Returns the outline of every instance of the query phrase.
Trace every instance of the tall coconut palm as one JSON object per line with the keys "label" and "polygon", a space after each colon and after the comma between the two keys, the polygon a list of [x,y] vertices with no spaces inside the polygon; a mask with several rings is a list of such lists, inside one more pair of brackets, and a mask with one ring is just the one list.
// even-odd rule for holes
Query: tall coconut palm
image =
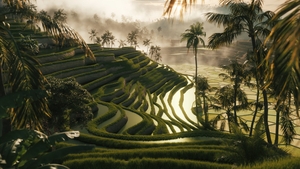
{"label": "tall coconut palm", "polygon": [[252,47],[252,56],[256,66],[257,72],[256,76],[256,80],[259,84],[258,88],[262,88],[262,92],[264,100],[264,121],[266,133],[267,140],[269,144],[272,144],[268,123],[268,101],[267,92],[265,88],[262,87],[265,85],[265,80],[264,76],[268,63],[263,54],[265,47],[259,44],[264,38],[270,34],[269,28],[272,26],[269,21],[275,14],[271,11],[263,11],[262,6],[263,0],[253,0],[249,3],[246,3],[240,0],[224,0],[220,1],[221,5],[228,7],[231,13],[214,13],[210,12],[206,14],[208,21],[220,25],[224,25],[224,31],[221,33],[215,33],[209,37],[209,47],[214,49],[219,47],[223,45],[230,44],[240,35],[244,34],[248,34],[251,41]]}
{"label": "tall coconut palm", "polygon": [[196,112],[197,114],[198,108],[197,93],[198,93],[197,89],[198,79],[197,71],[198,73],[198,65],[197,61],[198,49],[199,44],[201,44],[205,47],[205,43],[201,36],[206,36],[206,34],[203,29],[203,23],[197,22],[193,24],[191,24],[189,29],[185,30],[185,32],[181,34],[181,41],[187,41],[186,46],[188,48],[188,52],[192,46],[195,59],[195,96]]}

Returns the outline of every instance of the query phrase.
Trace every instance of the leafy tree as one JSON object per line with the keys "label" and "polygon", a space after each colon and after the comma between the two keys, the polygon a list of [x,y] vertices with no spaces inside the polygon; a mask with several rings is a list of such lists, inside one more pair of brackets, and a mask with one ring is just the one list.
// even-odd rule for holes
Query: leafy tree
{"label": "leafy tree", "polygon": [[[80,85],[76,80],[72,78],[68,78],[64,79],[64,80],[52,77],[47,78],[48,82],[45,86],[49,94],[48,100],[49,102],[49,106],[52,116],[52,118],[48,120],[48,124],[47,129],[57,131],[63,131],[73,126],[78,125],[82,125],[84,124],[93,117],[90,106],[88,104],[92,103],[93,99],[89,92]],[[56,126],[55,128],[51,128],[52,126]]]}
{"label": "leafy tree", "polygon": [[[197,76],[198,68],[197,58],[198,56],[198,45],[201,44],[205,47],[205,43],[201,36],[206,36],[206,34],[203,30],[203,23],[197,22],[191,25],[190,24],[190,29],[185,30],[185,33],[182,33],[181,36],[181,41],[187,40],[186,47],[188,48],[188,52],[191,47],[193,48],[193,50],[195,61],[195,84],[198,84],[198,74]],[[198,92],[197,85],[195,85],[195,95],[196,111],[198,111],[198,107],[197,94]]]}
{"label": "leafy tree", "polygon": [[208,21],[220,25],[224,25],[224,31],[221,33],[215,33],[209,37],[209,44],[208,46],[214,49],[226,44],[231,44],[237,37],[243,33],[247,33],[251,41],[252,47],[252,57],[256,67],[257,71],[255,77],[258,84],[258,88],[262,89],[262,91],[264,102],[264,121],[267,139],[269,144],[272,144],[268,123],[268,98],[266,88],[262,87],[265,85],[265,74],[267,70],[268,64],[268,60],[264,59],[266,58],[265,51],[266,47],[261,44],[263,40],[270,32],[270,27],[272,26],[272,22],[269,22],[272,17],[274,13],[270,11],[263,12],[262,7],[262,0],[251,0],[250,4],[242,1],[224,0],[220,1],[221,5],[225,6],[229,8],[230,12],[225,14],[219,13],[214,13],[210,12],[206,14]]}

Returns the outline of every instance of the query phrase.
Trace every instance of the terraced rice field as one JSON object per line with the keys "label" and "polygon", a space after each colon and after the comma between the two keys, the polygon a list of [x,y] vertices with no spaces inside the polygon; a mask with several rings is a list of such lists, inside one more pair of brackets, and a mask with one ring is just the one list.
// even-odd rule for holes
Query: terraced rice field
{"label": "terraced rice field", "polygon": [[[123,168],[160,168],[182,168],[183,164],[189,168],[231,168],[237,165],[238,152],[233,151],[229,145],[233,141],[233,136],[223,132],[202,130],[191,110],[194,99],[194,90],[191,77],[186,74],[194,74],[192,62],[179,65],[172,65],[171,59],[168,65],[158,63],[131,47],[119,48],[110,48],[104,49],[95,44],[88,45],[95,55],[95,61],[85,57],[83,51],[74,46],[65,49],[42,52],[36,57],[41,63],[40,68],[45,75],[61,78],[73,77],[93,95],[97,104],[93,109],[95,114],[94,119],[89,122],[85,128],[73,128],[81,131],[81,136],[73,142],[77,144],[94,144],[98,147],[92,152],[70,155],[66,159],[62,159],[62,163],[73,169],[83,166],[91,166],[88,168]],[[213,65],[200,65],[198,73],[208,77],[211,86],[218,87],[229,83],[221,80],[217,75],[223,70]],[[238,112],[250,125],[251,111]],[[205,55],[217,59],[221,51],[206,51]],[[250,99],[254,99],[255,90],[244,88]],[[210,110],[210,119],[218,113]],[[274,126],[274,118],[270,118],[270,126]],[[227,52],[236,53],[235,49]],[[224,57],[222,63],[227,62]]]}

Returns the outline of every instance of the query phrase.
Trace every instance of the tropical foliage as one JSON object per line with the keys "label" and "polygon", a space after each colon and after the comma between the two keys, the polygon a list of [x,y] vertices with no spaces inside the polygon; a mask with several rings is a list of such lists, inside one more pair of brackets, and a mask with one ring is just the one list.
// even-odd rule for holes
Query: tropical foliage
{"label": "tropical foliage", "polygon": [[[268,122],[268,98],[266,88],[262,87],[265,85],[265,74],[268,67],[268,63],[266,59],[266,48],[261,42],[268,36],[270,32],[270,27],[276,22],[270,22],[271,18],[273,17],[274,13],[270,11],[262,11],[262,0],[253,0],[249,3],[241,1],[225,0],[220,2],[220,4],[229,8],[230,12],[229,14],[215,13],[210,12],[206,14],[208,21],[220,25],[224,25],[224,31],[221,33],[215,33],[209,37],[209,47],[214,49],[219,47],[222,45],[226,45],[230,44],[240,35],[244,33],[248,35],[251,41],[252,47],[252,52],[251,59],[256,70],[256,74],[254,76],[257,82],[257,87],[261,89],[262,91],[264,102],[264,121],[267,139],[269,144],[272,144]],[[256,106],[258,106],[258,102],[257,100]]]}
{"label": "tropical foliage", "polygon": [[1,162],[0,164],[1,168],[13,168],[24,169],[43,168],[47,169],[54,168],[68,169],[68,167],[58,164],[53,163],[54,160],[58,160],[67,155],[71,153],[76,153],[93,149],[95,146],[87,145],[80,145],[68,147],[57,149],[55,149],[55,145],[60,142],[79,137],[79,131],[71,131],[53,134],[54,135],[48,136],[35,130],[25,130],[15,130],[9,133],[4,136],[0,137],[0,148]]}
{"label": "tropical foliage", "polygon": [[68,130],[72,127],[79,125],[85,125],[88,121],[92,119],[93,115],[89,104],[93,102],[93,98],[89,92],[85,89],[73,78],[60,79],[52,77],[47,77],[47,83],[45,84],[45,88],[49,94],[47,98],[49,103],[49,108],[51,112],[52,117],[48,120],[45,123],[47,131],[51,133]]}
{"label": "tropical foliage", "polygon": [[[10,93],[28,91],[35,89],[44,89],[43,84],[44,78],[41,72],[35,65],[39,64],[34,58],[26,53],[25,49],[27,50],[36,49],[29,46],[24,46],[23,51],[19,46],[12,35],[8,27],[4,16],[0,26],[0,53],[1,57],[0,74],[0,96],[2,97]],[[9,115],[6,121],[4,128],[4,133],[10,130],[10,122],[14,129],[25,128],[37,129],[42,130],[42,125],[41,120],[49,117],[47,102],[45,98],[43,98],[38,101],[33,101],[32,99],[28,99],[21,105],[13,109],[8,110]],[[4,72],[10,72],[10,76],[6,73]]]}

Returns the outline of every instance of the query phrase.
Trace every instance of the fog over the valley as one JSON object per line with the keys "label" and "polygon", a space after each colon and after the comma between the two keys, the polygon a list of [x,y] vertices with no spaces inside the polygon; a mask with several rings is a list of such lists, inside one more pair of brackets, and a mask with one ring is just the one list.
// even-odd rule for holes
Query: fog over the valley
{"label": "fog over the valley", "polygon": [[[181,35],[192,24],[196,22],[204,22],[204,30],[206,33],[206,37],[203,37],[207,45],[208,37],[214,33],[221,32],[222,28],[207,22],[205,15],[208,12],[225,13],[229,11],[223,7],[218,7],[218,0],[213,0],[204,4],[198,3],[189,9],[188,9],[182,21],[179,16],[180,15],[175,14],[170,18],[167,16],[162,16],[164,7],[164,0],[158,0],[90,0],[82,1],[66,0],[56,1],[38,0],[36,3],[38,10],[47,10],[50,14],[59,9],[63,9],[66,14],[67,12],[67,23],[78,32],[85,39],[87,43],[93,43],[89,38],[89,32],[93,29],[97,31],[97,36],[100,37],[107,29],[114,35],[116,39],[114,47],[119,47],[119,40],[126,40],[127,34],[136,29],[143,30],[143,34],[138,40],[138,50],[146,51],[147,50],[145,46],[143,46],[143,40],[147,39],[151,39],[151,45],[157,45],[162,47],[161,53],[165,64],[182,63],[183,60],[177,57],[183,53],[171,53],[175,50],[166,47],[175,46],[185,47],[185,42],[180,43]],[[283,0],[278,1],[265,1],[265,9],[274,11]],[[221,52],[214,52],[212,58],[216,58],[220,55],[226,55],[227,51],[227,48],[223,48]],[[187,59],[183,62],[192,63],[193,61],[192,52],[186,53],[186,48],[184,55],[188,55],[190,59]],[[244,41],[248,41],[248,35],[240,36],[238,40]],[[174,58],[168,57],[172,55],[178,55]],[[212,62],[211,58],[206,60]],[[203,55],[208,52],[202,52]]]}

